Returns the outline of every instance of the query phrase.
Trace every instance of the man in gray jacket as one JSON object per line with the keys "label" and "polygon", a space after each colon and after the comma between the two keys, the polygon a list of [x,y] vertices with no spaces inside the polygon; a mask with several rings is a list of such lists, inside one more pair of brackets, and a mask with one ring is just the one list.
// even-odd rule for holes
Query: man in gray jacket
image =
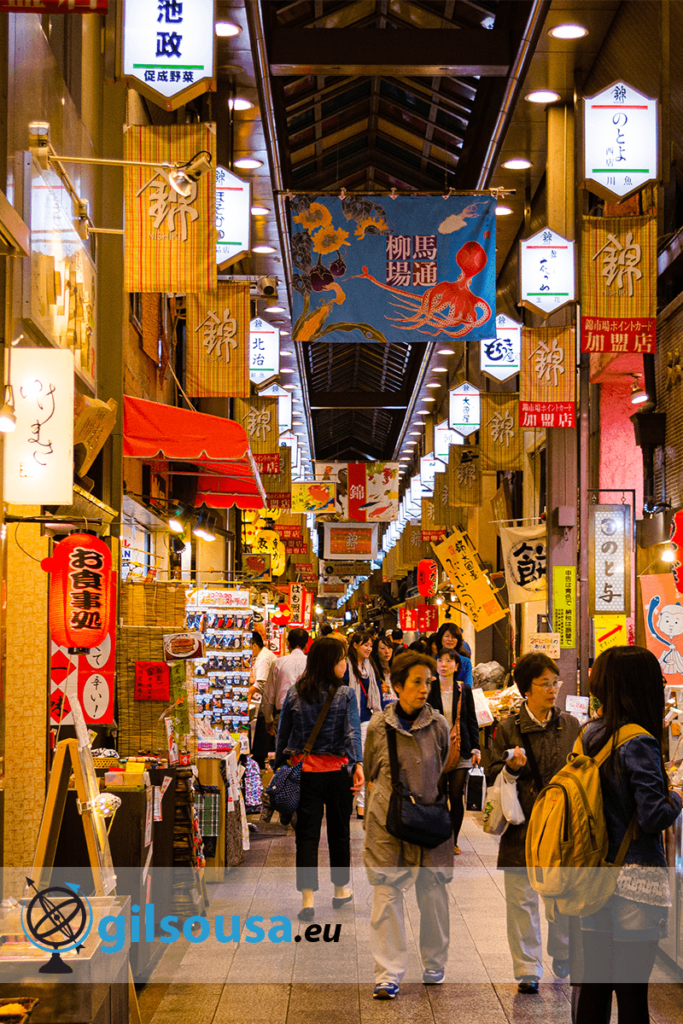
{"label": "man in gray jacket", "polygon": [[[529,884],[526,868],[525,844],[529,817],[539,792],[564,765],[580,730],[578,719],[554,706],[559,685],[557,664],[543,653],[531,653],[522,657],[514,668],[514,681],[525,700],[518,712],[513,713],[498,725],[494,735],[491,764],[488,772],[490,783],[503,771],[517,782],[517,790],[525,821],[520,825],[509,825],[501,838],[497,866],[505,870],[508,938],[519,993],[536,994],[543,969],[538,895]],[[558,978],[568,976],[568,920],[559,914],[556,920],[548,923],[548,954],[553,958],[553,971]]]}

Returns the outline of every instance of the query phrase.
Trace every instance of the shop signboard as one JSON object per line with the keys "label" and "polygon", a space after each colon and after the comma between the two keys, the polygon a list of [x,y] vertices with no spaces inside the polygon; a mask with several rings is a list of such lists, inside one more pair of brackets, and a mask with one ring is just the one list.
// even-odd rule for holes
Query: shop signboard
{"label": "shop signboard", "polygon": [[522,329],[522,369],[520,374],[519,419],[521,428],[573,428],[575,424],[575,333],[572,327]]}
{"label": "shop signboard", "polygon": [[528,651],[525,653],[542,653],[553,659],[559,658],[561,649],[561,635],[558,633],[550,632],[548,633],[533,633],[528,636]]}
{"label": "shop signboard", "polygon": [[111,550],[103,540],[90,534],[72,533],[55,546],[51,555],[41,561],[41,569],[50,574],[49,599],[49,622],[51,639],[57,644],[66,647],[75,653],[100,646],[108,635],[112,618],[115,614],[115,586]]}
{"label": "shop signboard", "polygon": [[229,589],[202,589],[188,592],[187,603],[189,608],[200,609],[210,607],[223,608],[248,609],[251,603],[249,590]]}
{"label": "shop signboard", "polygon": [[434,427],[434,458],[448,464],[449,450],[452,445],[464,445],[464,439],[462,435],[449,427],[448,419],[444,419]]}
{"label": "shop signboard", "polygon": [[648,97],[623,81],[617,81],[595,95],[584,98],[584,180],[591,190],[606,199],[617,202],[643,188],[646,183],[658,181],[658,100]]}
{"label": "shop signboard", "polygon": [[520,372],[521,360],[521,323],[503,314],[497,314],[496,319],[496,337],[480,341],[480,368],[481,372],[492,378],[501,382],[506,381]]}
{"label": "shop signboard", "polygon": [[[575,300],[575,278],[574,243],[547,227],[520,243],[520,300],[519,304],[545,317],[567,304]],[[522,367],[525,360],[522,355]]]}
{"label": "shop signboard", "polygon": [[122,76],[134,88],[166,110],[175,110],[205,91],[215,91],[214,0],[122,0],[123,35]]}
{"label": "shop signboard", "polygon": [[291,511],[295,513],[317,513],[335,511],[336,484],[332,483],[324,483],[317,481],[297,481],[292,483]]}
{"label": "shop signboard", "polygon": [[259,395],[263,397],[274,397],[278,399],[278,408],[279,430],[280,434],[291,430],[292,426],[292,393],[276,383],[272,383],[259,391]]}
{"label": "shop signboard", "polygon": [[509,604],[516,604],[547,599],[547,536],[545,523],[539,525],[516,527],[500,525],[499,530],[504,565]]}
{"label": "shop signboard", "polygon": [[416,631],[418,622],[417,619],[417,608],[403,608],[399,609],[399,624],[401,629],[405,631]]}
{"label": "shop signboard", "polygon": [[190,396],[203,397],[248,396],[250,392],[248,361],[247,321],[249,306],[249,289],[246,283],[220,282],[215,290],[187,296],[186,346],[187,356],[186,387]]}
{"label": "shop signboard", "polygon": [[590,504],[589,509],[589,612],[591,616],[606,614],[631,614],[630,582],[631,578],[631,510],[629,505]]}
{"label": "shop signboard", "polygon": [[420,479],[422,490],[422,497],[433,497],[434,492],[435,478],[437,473],[445,473],[447,468],[445,463],[434,457],[432,453],[420,458]]}
{"label": "shop signboard", "polygon": [[323,577],[337,576],[338,577],[351,577],[361,575],[367,575],[370,569],[367,561],[339,561],[327,562],[323,560],[320,564],[320,572]]}
{"label": "shop signboard", "polygon": [[271,555],[268,553],[258,553],[260,554],[242,552],[242,572],[246,581],[255,582],[270,582],[272,579],[271,564]]}
{"label": "shop signboard", "polygon": [[292,617],[290,621],[290,626],[302,626],[304,621],[306,592],[306,589],[302,583],[289,583],[289,605],[292,611]]}
{"label": "shop signboard", "polygon": [[553,631],[561,635],[560,645],[562,649],[576,648],[576,566],[553,566],[552,595],[552,613]]}
{"label": "shop signboard", "polygon": [[639,577],[647,648],[657,657],[667,685],[683,686],[683,610],[673,577],[669,572],[655,575],[644,575]]}
{"label": "shop signboard", "polygon": [[369,561],[377,557],[377,524],[344,524],[324,523],[324,558],[342,562],[356,559],[365,561]]}
{"label": "shop signboard", "polygon": [[519,395],[514,393],[487,393],[482,396],[482,424],[480,432],[480,471],[513,470],[522,470],[524,465],[523,433],[519,421]]}
{"label": "shop signboard", "polygon": [[251,231],[251,184],[237,176],[218,164],[216,168],[216,220],[217,238],[216,261],[220,269],[224,269],[249,254]]}
{"label": "shop signboard", "polygon": [[449,392],[449,427],[464,436],[468,436],[479,429],[481,422],[481,412],[480,391],[466,381],[458,387]]}
{"label": "shop signboard", "polygon": [[417,629],[420,634],[428,635],[437,631],[439,627],[439,620],[438,607],[435,605],[419,605],[417,608]]}
{"label": "shop signboard", "polygon": [[480,567],[478,554],[468,535],[455,526],[451,535],[439,544],[432,545],[434,551],[442,565],[450,583],[476,631],[481,631],[504,617],[506,612],[489,580]]}
{"label": "shop signboard", "polygon": [[595,615],[593,623],[594,627],[595,657],[612,647],[628,645],[627,617],[622,614],[609,614],[607,615]]}
{"label": "shop signboard", "polygon": [[278,375],[280,371],[279,329],[258,316],[249,323],[249,378],[257,387],[263,384],[271,378]]}
{"label": "shop signboard", "polygon": [[50,14],[69,14],[98,13],[103,14],[107,12],[109,0],[0,0],[0,13],[27,13]]}

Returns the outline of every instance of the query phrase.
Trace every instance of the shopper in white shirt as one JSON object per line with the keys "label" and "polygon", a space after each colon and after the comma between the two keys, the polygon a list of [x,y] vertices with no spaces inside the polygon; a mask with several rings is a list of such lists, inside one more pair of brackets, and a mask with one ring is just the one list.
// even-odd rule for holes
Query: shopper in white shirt
{"label": "shopper in white shirt", "polygon": [[268,738],[265,719],[263,713],[262,697],[271,676],[273,667],[278,658],[264,644],[264,640],[260,633],[254,631],[252,635],[252,651],[253,659],[248,696],[248,701],[252,740],[252,756],[262,770],[265,766],[265,762],[268,750]]}
{"label": "shopper in white shirt", "polygon": [[290,687],[296,683],[306,670],[307,658],[304,651],[309,639],[309,633],[303,628],[295,627],[288,633],[287,642],[290,653],[276,660],[262,695],[262,707],[267,731],[272,735],[277,735],[280,712],[286,695]]}

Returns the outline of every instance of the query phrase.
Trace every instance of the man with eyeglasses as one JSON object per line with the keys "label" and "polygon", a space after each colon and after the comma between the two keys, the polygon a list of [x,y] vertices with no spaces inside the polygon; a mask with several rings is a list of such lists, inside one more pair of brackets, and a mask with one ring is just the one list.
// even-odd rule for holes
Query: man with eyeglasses
{"label": "man with eyeglasses", "polygon": [[[488,773],[490,784],[502,770],[506,784],[516,783],[518,796],[526,820],[520,825],[509,824],[501,838],[497,866],[505,870],[508,939],[519,993],[537,995],[539,982],[543,974],[543,957],[538,895],[529,884],[526,868],[525,845],[528,819],[539,792],[564,765],[581,728],[576,718],[554,705],[560,685],[557,664],[544,653],[528,653],[514,667],[513,678],[524,700],[519,710],[512,713],[498,725],[493,737],[492,758]],[[568,919],[559,915],[548,926],[548,955],[552,958],[554,975],[562,980],[569,974]]]}

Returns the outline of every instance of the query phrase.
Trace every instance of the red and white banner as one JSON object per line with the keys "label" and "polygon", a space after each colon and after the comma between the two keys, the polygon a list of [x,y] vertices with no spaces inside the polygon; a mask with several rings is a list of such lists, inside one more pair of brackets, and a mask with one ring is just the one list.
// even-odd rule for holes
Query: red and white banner
{"label": "red and white banner", "polygon": [[401,629],[405,631],[416,631],[418,624],[418,615],[416,609],[401,608],[399,611],[399,624]]}
{"label": "red and white banner", "polygon": [[86,723],[94,725],[112,724],[114,720],[114,688],[116,653],[116,617],[112,616],[110,632],[99,647],[91,649],[87,655],[70,655],[67,649],[51,642],[49,711],[51,725],[73,725],[70,697],[75,693],[81,705]]}
{"label": "red and white banner", "polygon": [[438,607],[434,605],[419,605],[417,609],[417,629],[420,634],[430,634],[436,632],[439,627]]}

